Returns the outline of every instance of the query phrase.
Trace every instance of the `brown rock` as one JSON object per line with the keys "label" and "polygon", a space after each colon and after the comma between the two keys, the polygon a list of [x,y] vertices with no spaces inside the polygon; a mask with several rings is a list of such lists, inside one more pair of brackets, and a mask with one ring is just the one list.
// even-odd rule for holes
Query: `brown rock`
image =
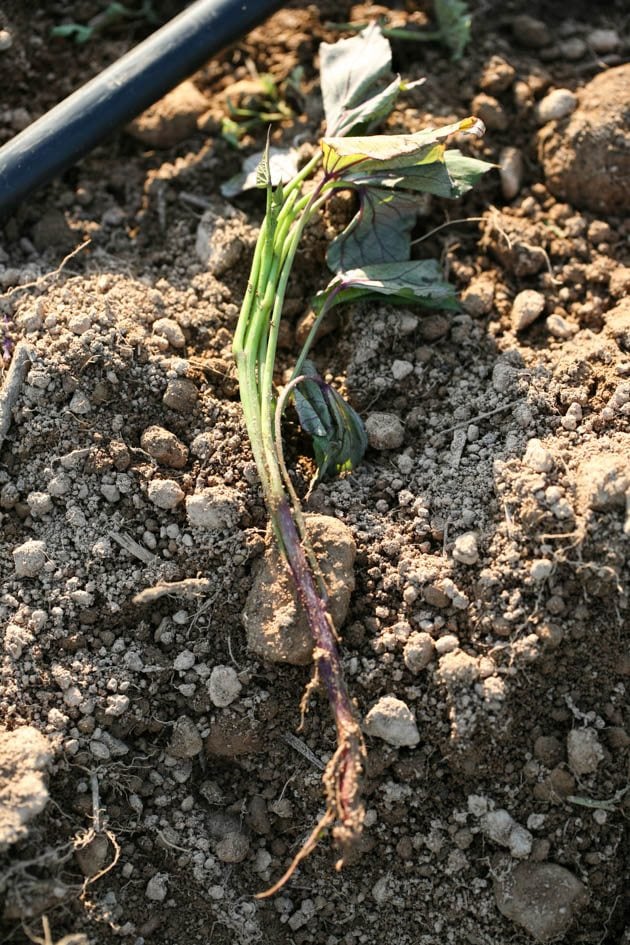
{"label": "brown rock", "polygon": [[197,403],[198,395],[198,391],[194,382],[186,378],[173,378],[168,382],[166,390],[163,396],[163,403],[171,409],[181,413],[186,413],[192,411]]}
{"label": "brown rock", "polygon": [[502,857],[493,870],[494,891],[497,905],[501,913],[524,929],[538,942],[546,942],[564,935],[572,923],[575,916],[588,902],[588,892],[583,883],[565,867],[551,863],[521,862],[514,869],[509,861]]}
{"label": "brown rock", "polygon": [[[307,664],[312,658],[313,643],[304,612],[298,600],[286,566],[280,556],[274,543],[269,542],[261,567],[256,576],[243,613],[249,648],[263,659],[274,662],[287,662],[297,665]],[[353,568],[356,551],[354,540],[349,529],[338,520],[327,516],[310,514],[305,516],[307,531],[329,591],[331,613],[336,629],[340,628],[345,619],[355,582]]]}
{"label": "brown rock", "polygon": [[188,449],[174,434],[162,427],[156,426],[150,426],[141,435],[141,447],[160,464],[178,469],[183,468],[188,460]]}
{"label": "brown rock", "polygon": [[191,81],[186,80],[131,122],[127,129],[131,135],[147,146],[164,149],[176,145],[194,133],[197,127],[197,119],[208,109],[208,101]]}
{"label": "brown rock", "polygon": [[547,186],[552,193],[578,207],[614,214],[630,211],[630,63],[600,73],[579,92],[579,107],[568,119],[543,128],[538,137],[538,152],[545,171]]}

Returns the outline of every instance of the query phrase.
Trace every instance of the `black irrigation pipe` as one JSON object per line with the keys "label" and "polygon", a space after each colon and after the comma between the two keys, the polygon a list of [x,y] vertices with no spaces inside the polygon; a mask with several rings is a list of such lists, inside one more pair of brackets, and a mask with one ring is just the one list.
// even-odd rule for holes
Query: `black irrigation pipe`
{"label": "black irrigation pipe", "polygon": [[190,6],[97,76],[85,84],[0,148],[0,217],[4,217],[38,186],[46,183],[82,158],[113,130],[129,121],[200,67],[213,55],[243,35],[282,5],[282,0],[196,0]]}

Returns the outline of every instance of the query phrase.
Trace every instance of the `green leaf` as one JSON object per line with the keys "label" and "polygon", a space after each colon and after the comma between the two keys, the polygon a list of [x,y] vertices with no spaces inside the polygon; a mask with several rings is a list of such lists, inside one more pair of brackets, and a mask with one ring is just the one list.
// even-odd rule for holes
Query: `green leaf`
{"label": "green leaf", "polygon": [[346,229],[333,240],[327,252],[327,263],[333,272],[355,269],[375,263],[397,262],[409,259],[411,248],[411,232],[416,221],[417,199],[411,195],[394,193],[385,189],[372,187],[359,189],[360,206],[357,213]]}
{"label": "green leaf", "polygon": [[[259,151],[245,159],[240,172],[221,185],[221,192],[224,197],[229,198],[236,196],[246,190],[267,185],[259,183],[262,179],[263,172],[259,173],[260,162],[265,160],[265,151]],[[269,147],[268,152],[266,171],[272,186],[289,182],[297,173],[298,153],[296,149],[288,149]]]}
{"label": "green leaf", "polygon": [[445,163],[453,184],[453,196],[458,197],[469,191],[483,174],[496,167],[497,165],[464,155],[457,149],[445,151]]}
{"label": "green leaf", "polygon": [[460,310],[455,288],[443,279],[439,264],[434,260],[410,260],[405,262],[375,264],[340,273],[330,282],[326,289],[319,293],[313,301],[314,311],[320,311],[325,304],[329,308],[341,303],[376,296],[388,296],[392,303],[415,304],[434,309]]}
{"label": "green leaf", "polygon": [[463,0],[435,0],[435,12],[442,39],[452,52],[452,58],[456,60],[460,59],[470,38],[471,24],[472,19],[467,7]]}
{"label": "green leaf", "polygon": [[339,137],[383,118],[391,111],[400,87],[400,80],[390,83],[385,90],[378,91],[377,85],[391,71],[391,47],[378,25],[372,24],[357,36],[332,44],[324,43],[320,44],[320,62],[321,88],[328,133]]}
{"label": "green leaf", "polygon": [[470,117],[438,129],[425,129],[417,133],[405,135],[383,135],[340,137],[327,137],[322,140],[323,163],[325,172],[331,175],[340,176],[342,172],[360,165],[362,172],[370,170],[380,170],[429,164],[443,159],[445,147],[444,140],[454,133],[464,132],[479,135],[486,130],[478,118]]}
{"label": "green leaf", "polygon": [[355,172],[344,175],[343,183],[359,187],[376,187],[415,192],[423,192],[444,198],[459,198],[469,190],[483,174],[495,167],[495,165],[478,159],[465,156],[457,149],[444,151],[443,160],[428,164],[422,164],[404,168],[365,172],[361,164]]}
{"label": "green leaf", "polygon": [[354,410],[333,387],[322,380],[311,362],[305,361],[305,374],[310,375],[295,388],[295,404],[301,427],[312,437],[315,459],[318,467],[317,480],[351,470],[359,464],[367,447],[367,437],[362,420]]}

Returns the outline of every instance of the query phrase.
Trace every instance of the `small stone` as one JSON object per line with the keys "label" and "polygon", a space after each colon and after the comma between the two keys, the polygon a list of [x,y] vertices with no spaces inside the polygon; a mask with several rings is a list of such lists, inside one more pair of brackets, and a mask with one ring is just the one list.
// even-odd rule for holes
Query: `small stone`
{"label": "small stone", "polygon": [[150,481],[147,492],[148,497],[155,506],[164,510],[172,510],[185,499],[185,494],[176,481],[169,479],[158,479]]}
{"label": "small stone", "polygon": [[30,492],[27,497],[27,503],[32,516],[36,518],[42,517],[52,510],[53,506],[51,496],[45,492]]}
{"label": "small stone", "polygon": [[5,29],[0,29],[0,53],[8,50],[13,44],[13,39],[11,33]]}
{"label": "small stone", "polygon": [[239,492],[226,486],[214,486],[202,490],[186,498],[186,513],[189,524],[194,527],[215,530],[230,529],[237,525],[242,511],[242,507]]}
{"label": "small stone", "polygon": [[510,200],[517,196],[521,189],[523,177],[524,167],[523,155],[519,148],[509,146],[503,148],[500,153],[499,164],[499,171],[501,184],[503,195],[506,200]]}
{"label": "small stone", "polygon": [[250,846],[248,838],[242,833],[238,832],[230,832],[217,843],[216,850],[216,856],[221,862],[228,863],[241,863],[248,855]]}
{"label": "small stone", "polygon": [[391,369],[393,377],[397,381],[403,380],[414,372],[414,365],[408,361],[397,359],[393,361]]}
{"label": "small stone", "polygon": [[141,448],[160,464],[179,469],[184,467],[188,459],[188,449],[174,434],[159,426],[151,426],[142,433],[141,440]]}
{"label": "small stone", "polygon": [[475,532],[467,532],[457,537],[454,544],[453,553],[453,558],[460,563],[468,565],[473,565],[479,561],[479,554]]}
{"label": "small stone", "polygon": [[457,636],[453,634],[446,634],[437,639],[434,644],[436,653],[440,656],[453,652],[459,648],[459,640]]}
{"label": "small stone", "polygon": [[437,673],[439,679],[450,692],[469,685],[476,681],[479,675],[479,667],[476,659],[463,651],[453,650],[440,658]]}
{"label": "small stone", "polygon": [[121,496],[119,490],[114,484],[108,483],[103,483],[100,488],[100,492],[107,501],[113,504],[119,501]]}
{"label": "small stone", "polygon": [[158,873],[151,878],[147,884],[145,892],[146,898],[158,902],[162,902],[166,898],[168,890],[168,874]]}
{"label": "small stone", "polygon": [[168,747],[168,753],[175,758],[191,758],[199,754],[203,746],[202,740],[197,727],[191,718],[182,715],[175,723],[173,731]]}
{"label": "small stone", "polygon": [[85,392],[78,390],[74,392],[68,408],[71,413],[81,415],[85,415],[91,411],[92,406]]}
{"label": "small stone", "polygon": [[603,28],[591,31],[587,36],[587,44],[598,54],[603,55],[614,52],[617,50],[621,42],[620,37],[616,30]]}
{"label": "small stone", "polygon": [[43,569],[46,562],[46,545],[44,541],[31,539],[14,549],[12,553],[14,561],[15,570],[17,577],[35,577],[39,575]]}
{"label": "small stone", "polygon": [[431,342],[439,340],[447,335],[450,327],[451,322],[449,317],[443,314],[425,315],[420,321],[418,327],[418,332],[420,336],[424,341]]}
{"label": "small stone", "polygon": [[182,377],[170,379],[162,399],[165,406],[180,413],[188,413],[193,410],[197,402],[199,394],[197,387],[192,380]]}
{"label": "small stone", "polygon": [[130,698],[124,694],[120,693],[112,695],[107,698],[105,709],[105,714],[110,717],[118,718],[123,716],[128,711],[130,704]]}
{"label": "small stone", "polygon": [[523,459],[523,463],[535,472],[544,473],[551,471],[553,467],[553,458],[551,452],[543,446],[542,442],[537,438],[533,438],[528,441]]}
{"label": "small stone", "polygon": [[569,90],[563,88],[554,90],[544,97],[538,104],[536,111],[537,119],[541,125],[553,120],[559,120],[568,116],[576,109],[578,102],[577,96]]}
{"label": "small stone", "polygon": [[192,668],[195,664],[196,658],[193,652],[189,649],[185,649],[178,654],[174,661],[173,666],[174,669],[179,672],[185,672]]}
{"label": "small stone", "polygon": [[242,688],[236,672],[234,668],[220,665],[213,668],[207,685],[210,698],[213,704],[218,707],[225,707],[231,704],[238,696]]}
{"label": "small stone", "polygon": [[577,776],[593,774],[604,757],[604,751],[599,739],[597,732],[594,728],[571,729],[567,737],[567,755],[569,768]]}
{"label": "small stone", "polygon": [[587,45],[581,37],[574,36],[562,41],[559,45],[560,56],[570,61],[574,61],[578,60],[584,56],[587,50]]}
{"label": "small stone", "polygon": [[425,632],[413,632],[410,636],[405,645],[403,652],[403,657],[406,667],[413,673],[419,673],[429,664],[434,654],[434,643],[430,634]]}
{"label": "small stone", "polygon": [[569,431],[576,431],[582,420],[583,414],[581,405],[577,402],[574,402],[569,405],[565,414],[561,419],[561,424],[563,428]]}
{"label": "small stone", "polygon": [[522,290],[515,298],[512,307],[511,317],[513,329],[518,332],[523,330],[535,321],[542,313],[545,307],[545,298],[541,293],[534,290]]}
{"label": "small stone", "polygon": [[369,445],[373,448],[379,450],[388,450],[400,448],[404,441],[404,427],[398,415],[381,412],[374,412],[368,416],[365,424]]}
{"label": "small stone", "polygon": [[175,320],[168,318],[159,318],[153,324],[153,333],[167,339],[168,343],[175,349],[181,349],[185,347],[186,339],[183,331],[181,327]]}
{"label": "small stone", "polygon": [[506,810],[498,809],[485,813],[480,820],[480,826],[483,833],[497,844],[509,848],[512,855],[516,858],[526,858],[531,851],[533,839],[531,833],[518,824]]}
{"label": "small stone", "polygon": [[515,40],[524,46],[537,49],[541,48],[547,45],[551,42],[551,35],[545,23],[526,14],[515,16],[512,22],[512,30]]}
{"label": "small stone", "polygon": [[509,124],[508,116],[499,101],[493,97],[485,93],[479,93],[473,100],[471,106],[471,110],[474,115],[481,119],[488,129],[498,131],[502,131],[506,130]]}
{"label": "small stone", "polygon": [[502,57],[494,54],[486,64],[481,75],[479,84],[483,91],[493,95],[506,91],[513,83],[516,73],[514,67]]}
{"label": "small stone", "polygon": [[394,747],[415,746],[421,740],[414,714],[404,702],[393,696],[383,696],[370,710],[365,719],[364,728],[369,735],[380,738]]}
{"label": "small stone", "polygon": [[513,868],[506,861],[494,865],[493,874],[494,892],[497,905],[502,914],[521,927],[538,942],[547,942],[564,936],[577,914],[588,903],[588,892],[583,883],[564,867],[552,863],[524,862]]}
{"label": "small stone", "polygon": [[549,332],[555,337],[562,340],[567,340],[573,337],[577,330],[577,328],[567,321],[563,316],[558,313],[551,313],[546,320],[546,326]]}
{"label": "small stone", "polygon": [[87,877],[93,877],[104,868],[110,856],[110,844],[108,838],[103,832],[95,835],[85,846],[80,847],[75,850],[75,857],[83,875]]}
{"label": "small stone", "polygon": [[467,288],[463,293],[461,299],[463,307],[467,313],[474,317],[481,317],[491,312],[493,304],[495,288],[493,279],[491,273],[483,273],[478,276],[474,277]]}
{"label": "small stone", "polygon": [[553,562],[547,559],[534,559],[530,566],[530,574],[533,580],[537,582],[541,582],[548,579],[552,572],[553,568]]}
{"label": "small stone", "polygon": [[109,761],[111,757],[111,752],[106,744],[98,739],[93,739],[90,743],[90,751],[93,757],[98,761],[103,761],[101,762]]}

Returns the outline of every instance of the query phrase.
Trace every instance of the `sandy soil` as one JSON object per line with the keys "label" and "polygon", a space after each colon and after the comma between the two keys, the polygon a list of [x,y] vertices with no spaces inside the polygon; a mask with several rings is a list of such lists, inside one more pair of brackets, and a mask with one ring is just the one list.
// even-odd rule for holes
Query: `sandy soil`
{"label": "sandy soil", "polygon": [[[438,257],[463,298],[461,314],[422,313],[369,303],[345,309],[315,352],[320,369],[338,382],[374,428],[364,464],[352,476],[317,487],[308,508],[343,521],[356,541],[355,588],[342,634],[344,672],[362,719],[387,696],[404,702],[420,740],[407,748],[368,734],[367,827],[355,863],[338,875],[327,839],[274,900],[252,898],[281,874],[322,811],[321,769],[334,749],[334,731],[324,699],[314,698],[301,732],[299,706],[310,668],[264,662],[250,652],[241,615],[265,546],[266,517],[241,417],[229,348],[263,205],[256,194],[225,201],[219,187],[237,168],[240,156],[219,133],[226,97],[240,95],[253,66],[283,82],[301,65],[300,95],[286,92],[295,114],[273,129],[274,144],[316,141],[322,116],[317,94],[317,48],[329,19],[361,21],[382,12],[421,22],[423,5],[341,3],[291,4],[137,122],[24,204],[0,232],[0,294],[7,357],[0,406],[9,423],[1,443],[0,933],[3,942],[26,943],[49,921],[52,942],[93,943],[341,945],[528,945],[531,941],[624,945],[630,940],[628,889],[628,567],[630,463],[630,137],[630,33],[625,3],[556,5],[506,3],[476,5],[472,44],[458,64],[439,45],[394,43],[394,64],[407,78],[428,80],[403,98],[388,127],[412,130],[479,112],[489,128],[473,152],[500,165],[464,202],[427,201],[416,236],[456,220],[416,244],[419,256]],[[0,143],[140,39],[145,25],[128,25],[80,48],[50,37],[50,28],[70,15],[84,23],[101,5],[87,0],[37,6],[6,2],[2,10]],[[289,289],[280,370],[291,366],[310,298],[325,281],[325,243],[348,211],[341,199],[308,235]],[[301,494],[314,469],[307,442],[289,428],[286,448]],[[243,155],[263,146],[263,126],[242,140]],[[197,233],[208,209],[218,215],[204,244]],[[165,19],[178,5],[155,4]]]}

